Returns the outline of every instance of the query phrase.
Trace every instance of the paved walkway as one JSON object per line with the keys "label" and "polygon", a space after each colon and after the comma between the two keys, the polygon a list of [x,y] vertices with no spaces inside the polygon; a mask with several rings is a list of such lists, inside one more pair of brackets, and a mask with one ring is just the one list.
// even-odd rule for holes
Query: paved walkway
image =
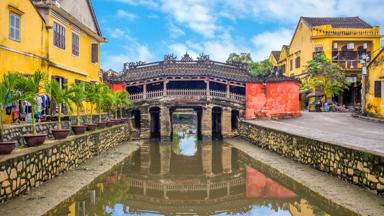
{"label": "paved walkway", "polygon": [[303,112],[302,117],[294,119],[287,119],[275,121],[265,120],[251,120],[246,122],[282,131],[301,136],[324,141],[358,150],[372,153],[384,156],[384,124],[365,121],[360,119],[352,118],[350,113],[338,113],[334,112],[328,113],[315,113]]}

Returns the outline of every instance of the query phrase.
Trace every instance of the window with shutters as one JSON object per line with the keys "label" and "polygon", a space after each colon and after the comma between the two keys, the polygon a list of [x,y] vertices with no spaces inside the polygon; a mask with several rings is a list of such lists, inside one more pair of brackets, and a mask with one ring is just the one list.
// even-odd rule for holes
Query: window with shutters
{"label": "window with shutters", "polygon": [[9,38],[12,40],[20,42],[20,16],[12,12],[10,12],[9,19]]}
{"label": "window with shutters", "polygon": [[72,35],[72,54],[76,56],[79,56],[79,38],[78,34],[77,34],[73,32]]}
{"label": "window with shutters", "polygon": [[98,44],[94,43],[93,43],[91,47],[92,50],[90,51],[92,52],[91,61],[93,63],[97,63],[98,61]]}
{"label": "window with shutters", "polygon": [[295,66],[296,68],[300,68],[300,57],[298,57],[300,56],[296,57],[295,62]]}
{"label": "window with shutters", "polygon": [[378,80],[374,81],[374,96],[377,97],[382,97],[383,95],[382,88],[382,84],[383,84],[381,80]]}
{"label": "window with shutters", "polygon": [[55,22],[54,23],[54,45],[59,48],[64,49],[65,49],[65,27]]}
{"label": "window with shutters", "polygon": [[293,60],[291,58],[290,63],[290,71],[294,70],[293,69]]}

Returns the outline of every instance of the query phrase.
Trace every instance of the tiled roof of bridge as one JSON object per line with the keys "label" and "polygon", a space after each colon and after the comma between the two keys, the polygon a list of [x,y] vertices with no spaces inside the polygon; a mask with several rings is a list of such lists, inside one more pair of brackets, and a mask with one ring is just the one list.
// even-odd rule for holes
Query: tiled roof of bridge
{"label": "tiled roof of bridge", "polygon": [[228,64],[209,60],[209,56],[201,55],[197,60],[193,60],[187,53],[181,60],[177,60],[173,55],[166,55],[163,61],[151,63],[138,62],[126,64],[124,66],[124,73],[120,76],[110,81],[123,81],[130,82],[161,77],[174,76],[205,76],[219,78],[234,81],[246,82],[255,79],[250,74],[248,70],[245,66],[240,64],[236,65]]}

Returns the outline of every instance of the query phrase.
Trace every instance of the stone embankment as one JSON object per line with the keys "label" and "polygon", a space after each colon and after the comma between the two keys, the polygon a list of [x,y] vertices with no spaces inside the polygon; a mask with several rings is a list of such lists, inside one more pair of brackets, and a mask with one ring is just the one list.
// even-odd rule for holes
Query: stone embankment
{"label": "stone embankment", "polygon": [[371,189],[381,195],[384,195],[384,156],[355,149],[340,144],[322,141],[302,136],[297,135],[247,122],[241,122],[239,130],[240,136],[259,146],[304,164],[309,165],[314,168],[334,175],[348,182]]}
{"label": "stone embankment", "polygon": [[129,140],[130,136],[130,128],[128,124],[124,124],[87,133],[83,135],[71,136],[64,140],[54,141],[47,141],[44,145],[36,147],[17,149],[12,154],[0,156],[0,202],[4,202],[18,195],[35,187],[52,178],[77,166],[86,160],[95,156],[102,152],[120,144],[122,142]]}

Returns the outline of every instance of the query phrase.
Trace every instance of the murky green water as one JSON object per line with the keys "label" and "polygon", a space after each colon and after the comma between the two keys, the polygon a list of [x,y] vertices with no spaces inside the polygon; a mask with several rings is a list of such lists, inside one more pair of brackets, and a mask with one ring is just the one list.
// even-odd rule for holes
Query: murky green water
{"label": "murky green water", "polygon": [[129,215],[277,215],[281,216],[290,215],[310,216],[315,215],[352,215],[348,211],[314,195],[308,189],[301,186],[294,181],[283,176],[251,158],[245,153],[238,150],[223,142],[198,141],[195,128],[191,125],[187,126],[183,122],[174,125],[174,137],[172,141],[166,142],[153,141],[146,143],[123,162],[105,175],[100,177],[74,196],[51,211],[46,215],[71,215],[75,216],[98,215],[110,215],[114,216]]}

